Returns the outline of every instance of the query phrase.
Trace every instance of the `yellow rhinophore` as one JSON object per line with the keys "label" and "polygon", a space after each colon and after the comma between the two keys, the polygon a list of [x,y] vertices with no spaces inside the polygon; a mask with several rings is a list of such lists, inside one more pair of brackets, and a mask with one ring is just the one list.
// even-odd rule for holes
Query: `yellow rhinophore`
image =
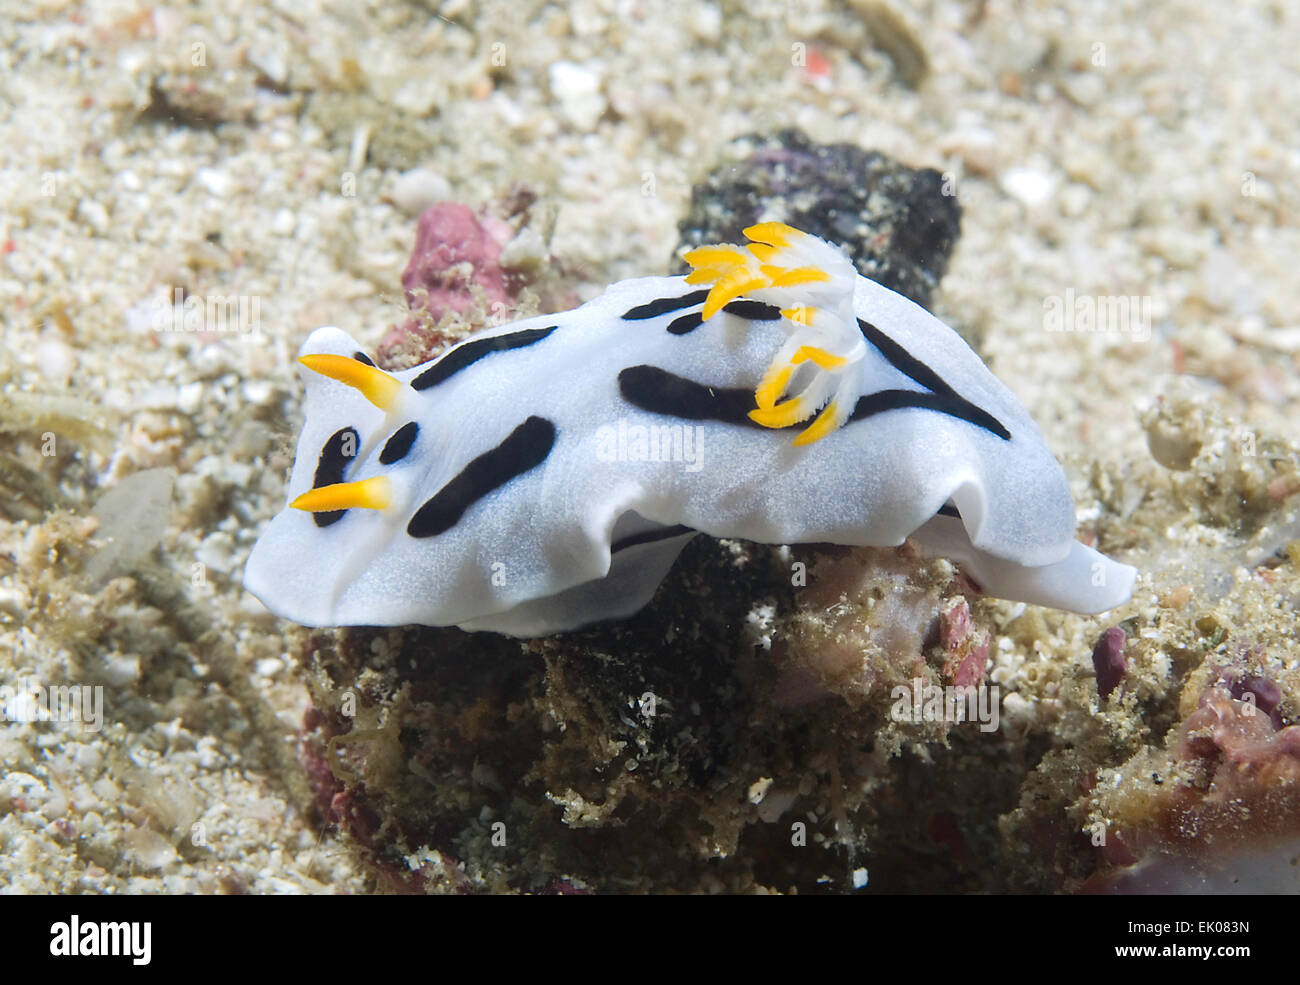
{"label": "yellow rhinophore", "polygon": [[391,500],[390,480],[385,476],[377,476],[367,479],[324,486],[313,489],[297,497],[289,504],[291,508],[311,512],[324,512],[354,508],[382,510],[387,508]]}
{"label": "yellow rhinophore", "polygon": [[383,410],[390,410],[405,384],[378,368],[345,356],[321,353],[302,356],[297,361],[308,369],[355,388],[371,403]]}

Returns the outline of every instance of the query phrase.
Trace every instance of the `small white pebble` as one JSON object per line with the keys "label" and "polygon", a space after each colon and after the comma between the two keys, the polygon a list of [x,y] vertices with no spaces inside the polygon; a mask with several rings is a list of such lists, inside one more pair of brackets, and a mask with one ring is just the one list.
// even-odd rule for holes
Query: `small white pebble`
{"label": "small white pebble", "polygon": [[191,415],[197,411],[203,401],[204,386],[202,382],[197,381],[180,386],[177,390],[177,397],[176,406],[184,414]]}
{"label": "small white pebble", "polygon": [[275,388],[269,380],[252,380],[244,382],[241,389],[245,400],[251,404],[258,405],[264,405],[270,401],[275,392]]}
{"label": "small white pebble", "polygon": [[213,168],[200,168],[196,173],[195,177],[198,183],[213,196],[220,198],[225,198],[231,190],[232,182],[229,176],[220,170]]}
{"label": "small white pebble", "polygon": [[1029,727],[1037,717],[1034,706],[1017,692],[1011,692],[1004,697],[1002,704],[1002,717],[1012,733],[1021,732]]}
{"label": "small white pebble", "polygon": [[972,172],[985,175],[991,174],[996,168],[1000,145],[996,134],[990,128],[972,124],[963,126],[941,141],[940,146],[944,153],[958,154]]}
{"label": "small white pebble", "polygon": [[22,620],[27,614],[24,595],[17,587],[5,586],[0,586],[0,612],[10,615],[17,619]]}
{"label": "small white pebble", "polygon": [[129,391],[122,387],[112,387],[104,392],[100,402],[105,408],[120,412],[131,410],[132,400]]}
{"label": "small white pebble", "polygon": [[140,664],[138,655],[129,656],[119,653],[112,653],[104,656],[101,675],[105,683],[112,687],[119,687],[137,682],[140,677]]}
{"label": "small white pebble", "polygon": [[1045,172],[1031,167],[1016,167],[1004,172],[999,182],[1004,192],[1026,205],[1031,207],[1043,204],[1052,196],[1056,186],[1056,178]]}
{"label": "small white pebble", "polygon": [[36,347],[36,358],[38,370],[46,382],[57,386],[63,386],[76,368],[76,354],[59,336],[56,330],[48,330],[42,333]]}
{"label": "small white pebble", "polygon": [[519,270],[535,269],[545,262],[547,254],[546,246],[538,232],[531,227],[525,227],[501,249],[500,262],[503,267]]}
{"label": "small white pebble", "polygon": [[856,868],[852,874],[853,889],[861,889],[868,885],[869,874],[867,868]]}
{"label": "small white pebble", "polygon": [[25,807],[19,809],[38,809],[45,800],[47,793],[45,786],[40,780],[29,774],[21,772],[12,772],[6,778],[8,782],[8,799],[13,800],[21,800],[25,803]]}
{"label": "small white pebble", "polygon": [[722,24],[722,14],[719,8],[711,3],[693,5],[687,20],[690,31],[696,38],[706,41],[715,41],[720,37]]}
{"label": "small white pebble", "polygon": [[78,205],[77,210],[78,214],[93,230],[98,235],[102,237],[108,233],[110,226],[110,221],[107,211],[102,203],[92,198],[83,198]]}
{"label": "small white pebble", "polygon": [[429,207],[449,198],[451,193],[450,183],[445,178],[424,168],[416,168],[405,172],[397,177],[393,185],[392,200],[402,212],[411,217],[417,216]]}
{"label": "small white pebble", "polygon": [[1105,94],[1105,85],[1099,72],[1083,72],[1074,74],[1067,79],[1064,87],[1069,97],[1082,106],[1091,107],[1101,101]]}
{"label": "small white pebble", "polygon": [[550,87],[552,94],[559,103],[561,112],[575,128],[585,131],[593,129],[606,108],[606,101],[601,91],[601,81],[599,75],[589,67],[568,61],[558,61],[551,65],[549,72]]}
{"label": "small white pebble", "polygon": [[[195,551],[194,556],[196,560],[207,568],[224,574],[230,571],[233,566],[231,553],[233,549],[233,540],[230,534],[218,530],[204,538]],[[222,481],[230,481],[230,477],[223,474]],[[232,481],[232,485],[240,485]]]}
{"label": "small white pebble", "polygon": [[272,49],[255,49],[249,52],[248,61],[258,69],[278,87],[284,87],[287,80],[288,72],[287,65],[282,53],[278,50]]}
{"label": "small white pebble", "polygon": [[296,227],[296,218],[292,210],[285,208],[281,208],[275,214],[272,220],[271,229],[275,234],[282,236],[291,236]]}
{"label": "small white pebble", "polygon": [[265,658],[257,661],[255,667],[256,673],[263,677],[272,678],[279,674],[284,668],[283,661],[277,658]]}
{"label": "small white pebble", "polygon": [[215,740],[210,736],[204,736],[197,741],[195,751],[197,764],[204,769],[210,769],[219,764],[223,758],[215,746]]}
{"label": "small white pebble", "polygon": [[157,870],[176,862],[178,857],[172,845],[160,835],[150,829],[136,829],[127,831],[124,839],[131,855],[139,866],[147,870]]}

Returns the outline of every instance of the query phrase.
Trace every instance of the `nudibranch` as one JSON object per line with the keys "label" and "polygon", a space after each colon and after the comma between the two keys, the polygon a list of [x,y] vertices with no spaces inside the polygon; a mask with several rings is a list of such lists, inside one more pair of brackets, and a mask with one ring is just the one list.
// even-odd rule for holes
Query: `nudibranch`
{"label": "nudibranch", "polygon": [[243,584],[276,614],[309,626],[428,624],[534,637],[629,615],[646,604],[688,540],[700,533],[774,544],[811,542],[889,547],[912,537],[927,550],[954,559],[987,594],[1084,613],[1102,612],[1130,599],[1136,571],[1074,540],[1075,515],[1066,477],[1026,410],[955,332],[914,302],[860,275],[838,247],[782,224],[765,222],[745,230],[750,244],[701,247],[686,254],[690,275],[623,280],[578,309],[482,330],[426,364],[385,373],[338,327],[311,332],[299,353],[306,386],[306,415],[289,484],[289,504],[264,530],[247,563]]}

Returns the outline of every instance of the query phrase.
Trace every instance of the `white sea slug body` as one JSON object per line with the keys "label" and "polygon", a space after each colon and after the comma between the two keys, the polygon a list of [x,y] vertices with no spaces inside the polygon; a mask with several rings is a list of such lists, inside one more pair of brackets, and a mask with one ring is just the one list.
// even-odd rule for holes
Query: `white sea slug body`
{"label": "white sea slug body", "polygon": [[1064,474],[1029,415],[957,334],[920,306],[860,275],[838,248],[786,226],[770,222],[746,230],[749,246],[702,247],[687,254],[691,275],[624,280],[575,310],[482,331],[429,363],[392,374],[376,369],[349,335],[328,326],[311,333],[300,350],[307,390],[306,416],[289,485],[290,504],[267,527],[251,553],[243,584],[277,614],[310,626],[427,624],[535,636],[629,615],[644,606],[686,542],[698,533],[770,543],[824,542],[888,547],[911,537],[960,563],[988,594],[1087,613],[1101,612],[1129,599],[1136,572],[1074,541],[1074,508]]}

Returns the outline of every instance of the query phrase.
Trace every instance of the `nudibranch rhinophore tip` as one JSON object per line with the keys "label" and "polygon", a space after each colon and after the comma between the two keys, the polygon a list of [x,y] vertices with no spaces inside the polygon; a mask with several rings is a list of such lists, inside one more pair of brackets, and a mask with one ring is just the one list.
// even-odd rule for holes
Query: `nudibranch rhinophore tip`
{"label": "nudibranch rhinophore tip", "polygon": [[776,544],[806,542],[891,546],[910,538],[955,561],[990,595],[1086,613],[1099,613],[1129,600],[1137,572],[1074,540],[1075,514],[1065,475],[1026,410],[955,332],[917,304],[860,275],[839,248],[783,224],[763,223],[745,230],[749,244],[700,247],[686,254],[690,275],[624,280],[573,311],[485,329],[421,366],[391,373],[378,369],[352,338],[336,327],[316,329],[300,348],[307,411],[289,484],[289,503],[256,541],[243,584],[277,614],[309,626],[429,624],[534,637],[629,615],[645,605],[687,541],[699,533]]}

